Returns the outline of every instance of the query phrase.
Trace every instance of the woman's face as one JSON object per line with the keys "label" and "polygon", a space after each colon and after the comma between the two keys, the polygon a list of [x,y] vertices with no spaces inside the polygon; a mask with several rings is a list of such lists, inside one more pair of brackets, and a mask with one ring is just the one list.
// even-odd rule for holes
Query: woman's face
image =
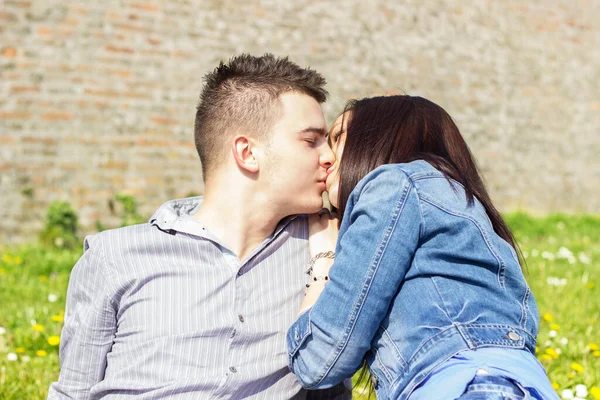
{"label": "woman's face", "polygon": [[329,143],[335,155],[336,159],[333,165],[327,170],[328,174],[326,182],[326,189],[328,193],[329,200],[332,205],[337,208],[339,203],[339,168],[346,138],[346,130],[349,118],[349,112],[346,112],[338,117],[331,127],[329,134]]}

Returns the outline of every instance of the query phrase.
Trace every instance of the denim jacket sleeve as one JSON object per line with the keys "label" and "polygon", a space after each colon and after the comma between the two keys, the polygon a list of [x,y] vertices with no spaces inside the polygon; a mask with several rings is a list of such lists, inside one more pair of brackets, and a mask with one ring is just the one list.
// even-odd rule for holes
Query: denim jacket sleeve
{"label": "denim jacket sleeve", "polygon": [[360,182],[350,196],[340,231],[334,263],[330,271],[330,281],[313,307],[300,315],[288,332],[289,366],[304,387],[313,389],[330,387],[351,376],[358,370],[383,319],[406,274],[418,245],[421,223],[421,216],[417,194],[412,182],[406,174],[396,166],[386,165],[373,171]]}

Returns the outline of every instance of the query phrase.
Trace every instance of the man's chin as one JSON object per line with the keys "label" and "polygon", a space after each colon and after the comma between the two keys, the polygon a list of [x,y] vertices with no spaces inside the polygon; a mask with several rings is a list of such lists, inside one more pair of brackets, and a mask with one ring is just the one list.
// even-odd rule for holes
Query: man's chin
{"label": "man's chin", "polygon": [[310,206],[306,207],[306,210],[301,213],[305,214],[312,214],[316,213],[321,210],[324,206],[324,203],[322,199],[319,200],[321,201],[315,201],[315,203]]}

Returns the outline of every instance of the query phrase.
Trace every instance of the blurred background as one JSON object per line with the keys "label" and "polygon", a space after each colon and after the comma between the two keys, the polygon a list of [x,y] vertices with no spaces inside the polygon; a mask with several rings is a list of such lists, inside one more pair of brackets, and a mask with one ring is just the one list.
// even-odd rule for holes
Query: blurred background
{"label": "blurred background", "polygon": [[600,213],[600,0],[553,0],[531,1],[494,0],[320,1],[310,0],[278,1],[188,0],[166,1],[130,0],[93,2],[74,1],[0,0],[0,244],[30,242],[43,227],[43,218],[51,202],[67,199],[78,213],[83,234],[119,223],[118,194],[137,201],[137,214],[146,219],[164,200],[203,193],[201,170],[193,143],[193,120],[203,75],[236,53],[287,55],[302,66],[311,66],[326,76],[331,97],[324,107],[329,124],[350,98],[400,92],[427,97],[444,107],[455,119],[478,160],[494,200],[502,211],[525,210],[532,214],[561,213]]}

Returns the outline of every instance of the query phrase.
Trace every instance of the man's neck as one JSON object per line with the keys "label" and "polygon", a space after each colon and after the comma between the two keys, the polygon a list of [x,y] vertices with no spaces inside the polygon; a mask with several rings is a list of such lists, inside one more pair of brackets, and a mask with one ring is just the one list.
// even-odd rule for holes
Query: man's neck
{"label": "man's neck", "polygon": [[284,216],[276,214],[275,210],[270,209],[268,198],[255,193],[247,193],[235,189],[233,194],[228,186],[227,190],[206,191],[203,202],[198,211],[192,216],[197,220],[212,234],[216,236],[227,248],[235,253],[240,260],[244,259],[274,232],[279,222]]}

